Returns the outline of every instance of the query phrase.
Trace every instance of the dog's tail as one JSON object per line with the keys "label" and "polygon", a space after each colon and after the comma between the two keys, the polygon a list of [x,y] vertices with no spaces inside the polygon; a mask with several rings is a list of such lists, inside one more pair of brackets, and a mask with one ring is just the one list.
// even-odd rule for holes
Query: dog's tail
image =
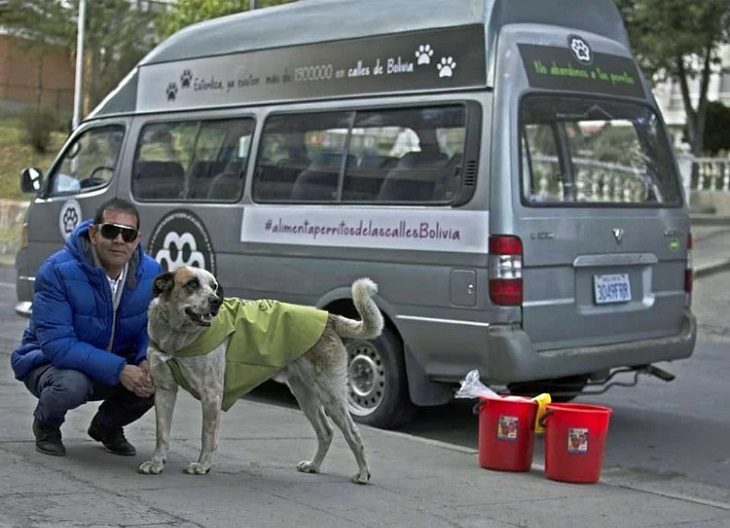
{"label": "dog's tail", "polygon": [[378,337],[381,333],[384,325],[384,319],[378,307],[372,298],[372,295],[377,292],[377,285],[371,280],[367,278],[359,278],[352,285],[352,295],[354,305],[360,316],[361,320],[356,320],[334,315],[331,317],[336,333],[344,338],[371,339]]}

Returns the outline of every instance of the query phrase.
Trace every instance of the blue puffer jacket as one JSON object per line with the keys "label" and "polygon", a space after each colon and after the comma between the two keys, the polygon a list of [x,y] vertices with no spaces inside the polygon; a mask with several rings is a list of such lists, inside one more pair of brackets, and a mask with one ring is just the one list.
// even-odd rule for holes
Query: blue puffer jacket
{"label": "blue puffer jacket", "polygon": [[[21,345],[11,354],[11,362],[16,378],[22,381],[32,369],[40,365],[51,363],[59,368],[79,370],[99,382],[109,385],[117,385],[122,370],[126,364],[140,364],[146,357],[148,340],[147,331],[147,308],[152,299],[153,279],[162,272],[161,266],[138,247],[130,262],[125,285],[116,314],[116,329],[113,320],[113,305],[111,293],[104,270],[94,266],[93,252],[88,236],[88,229],[93,221],[89,220],[79,225],[68,238],[64,248],[50,257],[40,268],[36,276],[32,316],[22,338]],[[111,353],[107,348],[113,329],[115,334]]]}

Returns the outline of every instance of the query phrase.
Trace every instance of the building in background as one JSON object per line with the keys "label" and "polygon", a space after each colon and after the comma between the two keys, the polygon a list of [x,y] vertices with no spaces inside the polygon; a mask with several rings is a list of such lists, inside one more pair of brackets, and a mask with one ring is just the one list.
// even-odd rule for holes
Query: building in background
{"label": "building in background", "polygon": [[40,60],[37,54],[18,43],[21,37],[9,34],[0,27],[0,112],[14,112],[27,105],[37,103],[39,99],[41,103],[60,112],[70,112],[73,106],[74,74],[74,64],[67,49],[61,47],[45,52],[39,82],[39,72]]}
{"label": "building in background", "polygon": [[[69,49],[60,46],[55,50],[47,51],[43,59],[42,73],[39,80],[38,70],[40,64],[38,56],[19,41],[23,38],[9,32],[0,26],[0,113],[14,113],[24,106],[36,104],[38,101],[62,114],[73,112],[75,77],[75,61]],[[163,11],[176,0],[129,0],[132,5],[143,11]],[[7,0],[0,0],[0,10],[7,4]]]}

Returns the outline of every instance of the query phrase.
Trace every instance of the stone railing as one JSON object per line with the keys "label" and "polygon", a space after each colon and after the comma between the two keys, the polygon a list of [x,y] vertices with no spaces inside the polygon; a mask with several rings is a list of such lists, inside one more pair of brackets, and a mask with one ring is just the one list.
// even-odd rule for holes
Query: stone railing
{"label": "stone railing", "polygon": [[12,200],[0,199],[0,255],[5,256],[14,256],[20,247],[21,239],[22,225],[29,202]]}
{"label": "stone railing", "polygon": [[686,193],[690,201],[690,205],[693,211],[700,212],[730,215],[730,157],[696,157],[681,155],[677,158]]}

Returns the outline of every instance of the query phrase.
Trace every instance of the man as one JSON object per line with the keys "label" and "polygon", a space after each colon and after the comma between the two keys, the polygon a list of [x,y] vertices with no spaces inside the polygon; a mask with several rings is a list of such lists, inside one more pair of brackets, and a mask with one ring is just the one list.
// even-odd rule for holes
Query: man
{"label": "man", "polygon": [[130,202],[114,198],[101,205],[93,219],[81,223],[68,238],[63,248],[45,261],[36,275],[32,315],[19,347],[12,353],[11,362],[15,375],[38,400],[32,428],[38,452],[61,457],[66,454],[60,429],[67,412],[89,401],[103,400],[87,432],[110,453],[131,456],[137,452],[124,436],[123,427],[138,419],[152,407],[154,389],[147,365],[147,309],[152,297],[152,284],[162,267],[140,248],[139,213]]}

